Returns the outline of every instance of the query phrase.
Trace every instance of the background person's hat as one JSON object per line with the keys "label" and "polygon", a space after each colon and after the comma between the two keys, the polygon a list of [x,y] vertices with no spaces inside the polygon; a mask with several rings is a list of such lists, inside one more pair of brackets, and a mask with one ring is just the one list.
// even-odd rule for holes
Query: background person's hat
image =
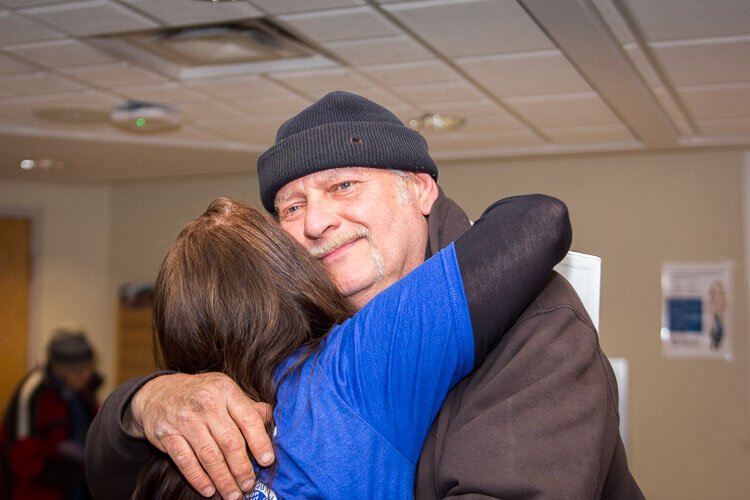
{"label": "background person's hat", "polygon": [[86,338],[85,334],[80,330],[74,330],[66,328],[58,328],[54,332],[50,340],[47,345],[47,360],[52,363],[60,365],[70,365],[90,363],[93,361],[94,355],[93,349]]}
{"label": "background person's hat", "polygon": [[314,172],[341,167],[360,167],[385,168],[429,173],[436,180],[439,171],[428,153],[427,143],[420,133],[407,127],[389,110],[363,97],[343,91],[334,91],[326,95],[281,125],[277,133],[275,144],[259,157],[257,167],[262,204],[270,213],[276,214],[274,203],[276,193],[287,183]]}

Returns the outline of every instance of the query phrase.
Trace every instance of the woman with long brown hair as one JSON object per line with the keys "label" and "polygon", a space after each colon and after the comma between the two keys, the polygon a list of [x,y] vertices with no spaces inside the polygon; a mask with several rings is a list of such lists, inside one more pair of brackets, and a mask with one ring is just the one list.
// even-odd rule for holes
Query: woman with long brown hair
{"label": "woman with long brown hair", "polygon": [[[399,499],[412,495],[414,469],[424,437],[448,390],[474,368],[541,288],[553,265],[563,257],[572,239],[566,209],[561,202],[541,195],[494,203],[470,231],[368,303],[356,314],[337,290],[320,263],[292,239],[273,220],[250,207],[225,198],[215,200],[203,215],[184,228],[164,259],[155,285],[154,324],[156,356],[163,368],[188,373],[220,371],[230,375],[252,399],[271,403],[274,421],[268,426],[277,452],[277,466],[259,472],[254,498],[343,498],[364,498],[377,493]],[[145,464],[133,498],[203,498],[183,480],[166,455]],[[509,270],[523,269],[526,286],[503,279]]]}

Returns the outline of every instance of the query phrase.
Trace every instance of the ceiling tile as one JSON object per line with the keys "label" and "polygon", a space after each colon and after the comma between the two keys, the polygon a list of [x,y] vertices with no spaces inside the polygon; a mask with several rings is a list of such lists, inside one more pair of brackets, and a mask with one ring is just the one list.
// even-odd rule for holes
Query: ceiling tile
{"label": "ceiling tile", "polygon": [[153,83],[167,81],[164,77],[153,72],[126,62],[94,66],[80,67],[60,68],[60,70],[79,79],[89,82],[95,85],[114,88],[127,85],[146,83]]}
{"label": "ceiling tile", "polygon": [[[179,128],[164,131],[157,133],[151,133],[140,137],[157,141],[190,141],[192,144],[194,141],[209,142],[214,146],[217,140],[221,140],[224,138],[213,130],[204,128],[189,122],[183,121]],[[131,136],[135,136],[139,134],[127,133]]]}
{"label": "ceiling tile", "polygon": [[443,54],[454,57],[505,52],[553,48],[554,46],[520,6],[517,2],[506,0],[435,0],[385,5],[384,7],[429,44]]}
{"label": "ceiling tile", "polygon": [[518,130],[525,127],[511,115],[507,113],[499,113],[497,114],[478,116],[473,116],[466,118],[465,122],[459,130],[463,133],[484,132],[510,130]]}
{"label": "ceiling tile", "polygon": [[347,68],[333,68],[335,69],[316,70],[295,72],[273,73],[271,77],[303,92],[314,93],[323,91],[340,90],[346,88],[370,87],[372,84],[367,78],[356,72]]}
{"label": "ceiling tile", "polygon": [[157,23],[119,4],[106,0],[90,0],[28,9],[22,12],[74,35],[89,35],[114,33],[158,27]]}
{"label": "ceiling tile", "polygon": [[506,103],[531,123],[540,128],[555,128],[573,126],[588,126],[621,123],[595,92],[581,92],[581,93],[526,97],[512,97],[505,99]]}
{"label": "ceiling tile", "polygon": [[490,114],[501,114],[505,111],[496,102],[488,98],[483,98],[479,99],[458,101],[447,101],[440,103],[440,111],[436,110],[424,109],[431,106],[421,106],[423,112],[437,112],[455,115],[461,117],[484,116]]}
{"label": "ceiling tile", "polygon": [[12,12],[4,12],[0,11],[0,44],[31,41],[64,37],[64,35],[60,33],[21,16]]}
{"label": "ceiling tile", "polygon": [[273,115],[275,114],[286,113],[291,116],[311,104],[311,101],[300,97],[290,93],[271,96],[265,96],[260,98],[248,99],[233,99],[232,104],[249,116]]}
{"label": "ceiling tile", "polygon": [[280,125],[290,117],[286,114],[255,118],[241,117],[202,121],[200,125],[208,127],[220,133],[224,136],[242,143],[259,145],[266,148],[273,144],[275,140],[276,133]]}
{"label": "ceiling tile", "polygon": [[543,146],[545,142],[528,130],[509,130],[503,131],[469,134],[455,133],[442,136],[436,134],[425,135],[431,152],[443,154],[448,153],[469,153],[473,155],[482,151],[495,152],[504,149],[524,149]]}
{"label": "ceiling tile", "polygon": [[264,14],[256,8],[245,2],[208,2],[177,0],[120,0],[150,15],[171,26],[195,25],[260,17]]}
{"label": "ceiling tile", "polygon": [[365,4],[365,0],[251,0],[252,2],[266,12],[273,14],[279,14],[297,12],[303,12],[326,9],[346,7]]}
{"label": "ceiling tile", "polygon": [[44,72],[35,72],[37,73],[8,76],[0,78],[0,87],[16,93],[20,95],[39,94],[50,94],[84,89],[87,88],[78,83],[56,75]]}
{"label": "ceiling tile", "polygon": [[368,5],[345,9],[302,13],[279,16],[281,21],[312,40],[318,42],[326,42],[340,40],[367,38],[399,34],[400,30],[388,20]]}
{"label": "ceiling tile", "polygon": [[670,81],[675,85],[686,85],[708,83],[724,83],[750,81],[750,36],[713,39],[691,40],[690,41],[653,43],[652,47]]}
{"label": "ceiling tile", "polygon": [[400,85],[404,84],[449,81],[456,80],[460,78],[459,74],[442,61],[434,60],[413,61],[406,63],[399,63],[365,66],[358,68],[363,72],[371,76],[388,85]]}
{"label": "ceiling tile", "polygon": [[713,137],[745,137],[750,139],[750,118],[744,119],[705,120],[697,122],[702,136]]}
{"label": "ceiling tile", "polygon": [[205,96],[186,87],[177,83],[171,82],[166,83],[148,84],[138,84],[118,87],[116,92],[128,99],[150,102],[169,103],[205,99]]}
{"label": "ceiling tile", "polygon": [[210,120],[228,118],[243,117],[247,114],[233,106],[215,100],[205,99],[204,100],[188,101],[173,104],[173,107],[189,119],[199,122],[206,120]]}
{"label": "ceiling tile", "polygon": [[421,45],[406,35],[338,42],[325,43],[325,47],[353,66],[398,62],[432,58],[432,54]]}
{"label": "ceiling tile", "polygon": [[462,80],[447,82],[424,83],[394,86],[392,90],[410,102],[417,104],[435,103],[439,107],[440,102],[448,100],[466,100],[479,99],[485,96],[481,92],[472,85]]}
{"label": "ceiling tile", "polygon": [[600,125],[593,127],[580,127],[546,128],[540,131],[551,139],[554,144],[589,144],[593,145],[612,144],[623,144],[627,143],[640,144],[627,129],[627,128],[621,125]]}
{"label": "ceiling tile", "polygon": [[0,53],[0,75],[14,74],[25,73],[29,73],[35,71],[34,67],[19,61]]}
{"label": "ceiling tile", "polygon": [[400,109],[411,111],[414,108],[405,103],[400,99],[389,92],[378,87],[371,86],[369,87],[342,87],[335,89],[325,89],[315,93],[311,94],[312,98],[317,99],[321,98],[330,91],[335,90],[341,90],[357,94],[375,102],[387,108],[396,115]]}
{"label": "ceiling tile", "polygon": [[5,49],[7,51],[31,61],[37,64],[53,68],[85,65],[98,64],[117,61],[117,59],[110,55],[73,39],[67,39],[43,42],[39,42],[12,46]]}
{"label": "ceiling tile", "polygon": [[677,89],[688,110],[696,121],[708,119],[731,118],[750,118],[750,82],[741,84],[713,85],[706,85],[686,87],[681,87]]}
{"label": "ceiling tile", "polygon": [[750,32],[750,2],[743,0],[661,0],[657,1],[649,0],[627,0],[626,5],[648,41],[703,37],[722,35],[743,34]]}
{"label": "ceiling tile", "polygon": [[245,76],[228,78],[196,80],[185,83],[188,87],[209,95],[221,98],[226,100],[236,98],[249,98],[282,94],[288,92],[285,88],[270,80],[256,75]]}
{"label": "ceiling tile", "polygon": [[576,70],[558,50],[552,51],[530,52],[474,57],[459,59],[455,62],[473,78],[496,96],[501,97],[517,95],[550,94],[590,90],[589,86]]}
{"label": "ceiling tile", "polygon": [[34,110],[64,110],[71,109],[110,112],[118,103],[117,99],[97,91],[88,90],[84,91],[67,92],[63,94],[36,96],[31,96],[15,99],[11,102],[2,104],[3,113],[26,124],[37,125],[47,128],[92,128],[104,126],[100,123],[94,124],[76,124],[52,122],[34,116]]}

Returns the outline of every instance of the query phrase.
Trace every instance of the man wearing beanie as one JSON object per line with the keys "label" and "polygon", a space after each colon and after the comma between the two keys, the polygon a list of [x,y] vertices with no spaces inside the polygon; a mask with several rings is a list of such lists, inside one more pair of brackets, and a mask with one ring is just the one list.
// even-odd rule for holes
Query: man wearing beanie
{"label": "man wearing beanie", "polygon": [[[599,347],[597,333],[579,300],[566,280],[554,272],[544,289],[476,370],[450,392],[425,441],[416,471],[415,497],[419,499],[467,496],[473,498],[643,498],[630,473],[619,434],[616,383],[610,365]],[[468,229],[470,223],[465,213],[437,187],[438,172],[423,137],[382,106],[349,92],[331,92],[283,124],[278,131],[275,144],[257,159],[261,201],[288,233],[321,260],[341,292],[358,308]],[[155,447],[167,451],[194,488],[209,495],[216,489],[226,498],[239,498],[253,478],[242,435],[259,464],[269,465],[273,448],[261,428],[266,407],[249,401],[224,377],[214,374],[188,376],[163,372],[120,386],[105,404],[91,431],[97,437],[87,449],[89,461],[98,464],[88,480],[103,487],[106,471],[118,464],[120,475],[108,483],[111,498],[129,498],[138,469]],[[524,286],[523,270],[510,271],[502,277]]]}
{"label": "man wearing beanie", "polygon": [[65,327],[55,331],[46,348],[46,362],[33,370],[21,381],[6,410],[0,434],[0,463],[3,499],[81,500],[90,498],[84,474],[84,445],[87,431],[98,408],[94,395],[95,390],[101,381],[94,371],[94,352],[82,331]]}

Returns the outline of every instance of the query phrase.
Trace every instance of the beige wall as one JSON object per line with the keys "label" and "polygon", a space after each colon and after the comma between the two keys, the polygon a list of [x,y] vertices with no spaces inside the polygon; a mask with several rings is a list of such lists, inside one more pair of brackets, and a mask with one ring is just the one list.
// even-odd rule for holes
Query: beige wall
{"label": "beige wall", "polygon": [[[699,152],[693,153],[526,159],[441,163],[440,185],[475,218],[492,201],[506,195],[544,191],[568,202],[574,225],[574,249],[603,257],[601,341],[607,355],[626,357],[630,364],[630,458],[632,470],[650,499],[746,498],[750,487],[750,418],[745,411],[750,391],[748,385],[747,334],[748,319],[743,236],[743,157],[741,152]],[[0,185],[0,208],[8,202],[39,207],[45,212],[46,239],[57,243],[41,249],[43,279],[47,292],[38,296],[37,309],[44,312],[36,336],[63,317],[62,311],[79,311],[108,339],[100,338],[106,368],[113,368],[115,286],[126,281],[151,281],[165,251],[182,224],[199,215],[212,199],[223,194],[257,204],[257,179],[251,175],[175,181],[122,184],[107,188],[92,186]],[[663,359],[659,340],[661,266],[664,261],[713,261],[734,260],[734,362]],[[74,292],[85,293],[85,311],[68,290],[72,282]]]}
{"label": "beige wall", "polygon": [[110,285],[110,250],[112,229],[111,204],[112,189],[108,186],[26,183],[0,181],[0,213],[29,214],[33,219],[33,254],[32,285],[30,306],[29,365],[33,364],[43,352],[46,340],[53,329],[64,323],[75,323],[85,328],[97,350],[104,373],[108,373],[113,363],[113,344],[115,336],[114,309],[116,295]]}
{"label": "beige wall", "polygon": [[182,226],[202,213],[212,200],[220,196],[228,196],[240,201],[260,205],[256,175],[235,176],[199,177],[194,179],[141,183],[120,184],[113,188],[113,250],[112,255],[113,271],[112,276],[115,284],[153,281],[169,244],[174,240]]}

